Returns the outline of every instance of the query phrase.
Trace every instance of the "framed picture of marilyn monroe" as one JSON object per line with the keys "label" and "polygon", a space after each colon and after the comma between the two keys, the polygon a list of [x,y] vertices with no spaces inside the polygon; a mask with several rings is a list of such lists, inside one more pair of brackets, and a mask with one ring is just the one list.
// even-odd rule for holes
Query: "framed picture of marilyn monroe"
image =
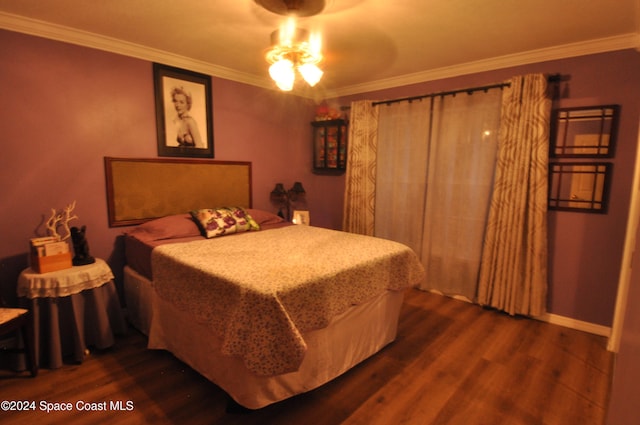
{"label": "framed picture of marilyn monroe", "polygon": [[211,83],[211,76],[160,64],[154,63],[153,68],[158,151],[158,156],[209,158],[214,158],[213,125]]}

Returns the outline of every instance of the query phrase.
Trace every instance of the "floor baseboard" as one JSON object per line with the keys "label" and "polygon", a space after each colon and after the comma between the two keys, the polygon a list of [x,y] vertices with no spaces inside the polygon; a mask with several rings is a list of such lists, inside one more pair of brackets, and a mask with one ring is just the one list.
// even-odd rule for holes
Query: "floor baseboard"
{"label": "floor baseboard", "polygon": [[538,317],[534,317],[535,319],[549,323],[573,329],[578,330],[605,337],[609,337],[611,333],[611,327],[609,327],[592,323],[578,320],[554,314],[548,313]]}

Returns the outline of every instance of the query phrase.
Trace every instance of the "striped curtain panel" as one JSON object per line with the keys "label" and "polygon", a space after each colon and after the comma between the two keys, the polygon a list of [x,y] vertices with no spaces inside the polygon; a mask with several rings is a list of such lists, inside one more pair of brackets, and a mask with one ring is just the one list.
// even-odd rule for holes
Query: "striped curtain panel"
{"label": "striped curtain panel", "polygon": [[345,180],[345,191],[343,217],[343,230],[348,232],[372,236],[374,232],[374,219],[376,184],[375,180],[376,174],[376,163],[378,132],[378,107],[372,105],[372,101],[356,101],[351,104],[347,164]]}
{"label": "striped curtain panel", "polygon": [[544,314],[546,310],[547,278],[547,188],[549,129],[551,102],[547,95],[547,80],[544,75],[536,74],[516,77],[511,80],[511,87],[504,90],[494,187],[482,253],[477,300],[479,304],[496,308],[512,315],[519,314],[537,316]]}

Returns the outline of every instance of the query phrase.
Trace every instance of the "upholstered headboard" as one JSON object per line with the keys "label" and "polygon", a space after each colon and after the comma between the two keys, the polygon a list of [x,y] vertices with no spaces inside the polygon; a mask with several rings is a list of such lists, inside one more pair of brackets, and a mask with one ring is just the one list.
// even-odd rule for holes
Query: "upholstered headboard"
{"label": "upholstered headboard", "polygon": [[252,206],[251,181],[251,162],[217,161],[155,158],[151,159],[104,157],[109,223],[110,227],[138,224],[148,220],[168,215],[184,213],[194,209],[224,206],[239,206],[248,208]]}

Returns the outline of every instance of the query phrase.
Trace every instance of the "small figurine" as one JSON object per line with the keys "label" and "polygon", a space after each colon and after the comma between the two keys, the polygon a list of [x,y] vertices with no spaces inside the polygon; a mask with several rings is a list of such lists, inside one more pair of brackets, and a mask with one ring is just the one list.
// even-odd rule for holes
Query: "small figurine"
{"label": "small figurine", "polygon": [[75,255],[71,263],[75,266],[91,264],[95,262],[95,258],[89,255],[89,246],[85,236],[86,232],[86,226],[82,226],[81,228],[75,227],[71,227],[70,232],[73,243],[74,251]]}

